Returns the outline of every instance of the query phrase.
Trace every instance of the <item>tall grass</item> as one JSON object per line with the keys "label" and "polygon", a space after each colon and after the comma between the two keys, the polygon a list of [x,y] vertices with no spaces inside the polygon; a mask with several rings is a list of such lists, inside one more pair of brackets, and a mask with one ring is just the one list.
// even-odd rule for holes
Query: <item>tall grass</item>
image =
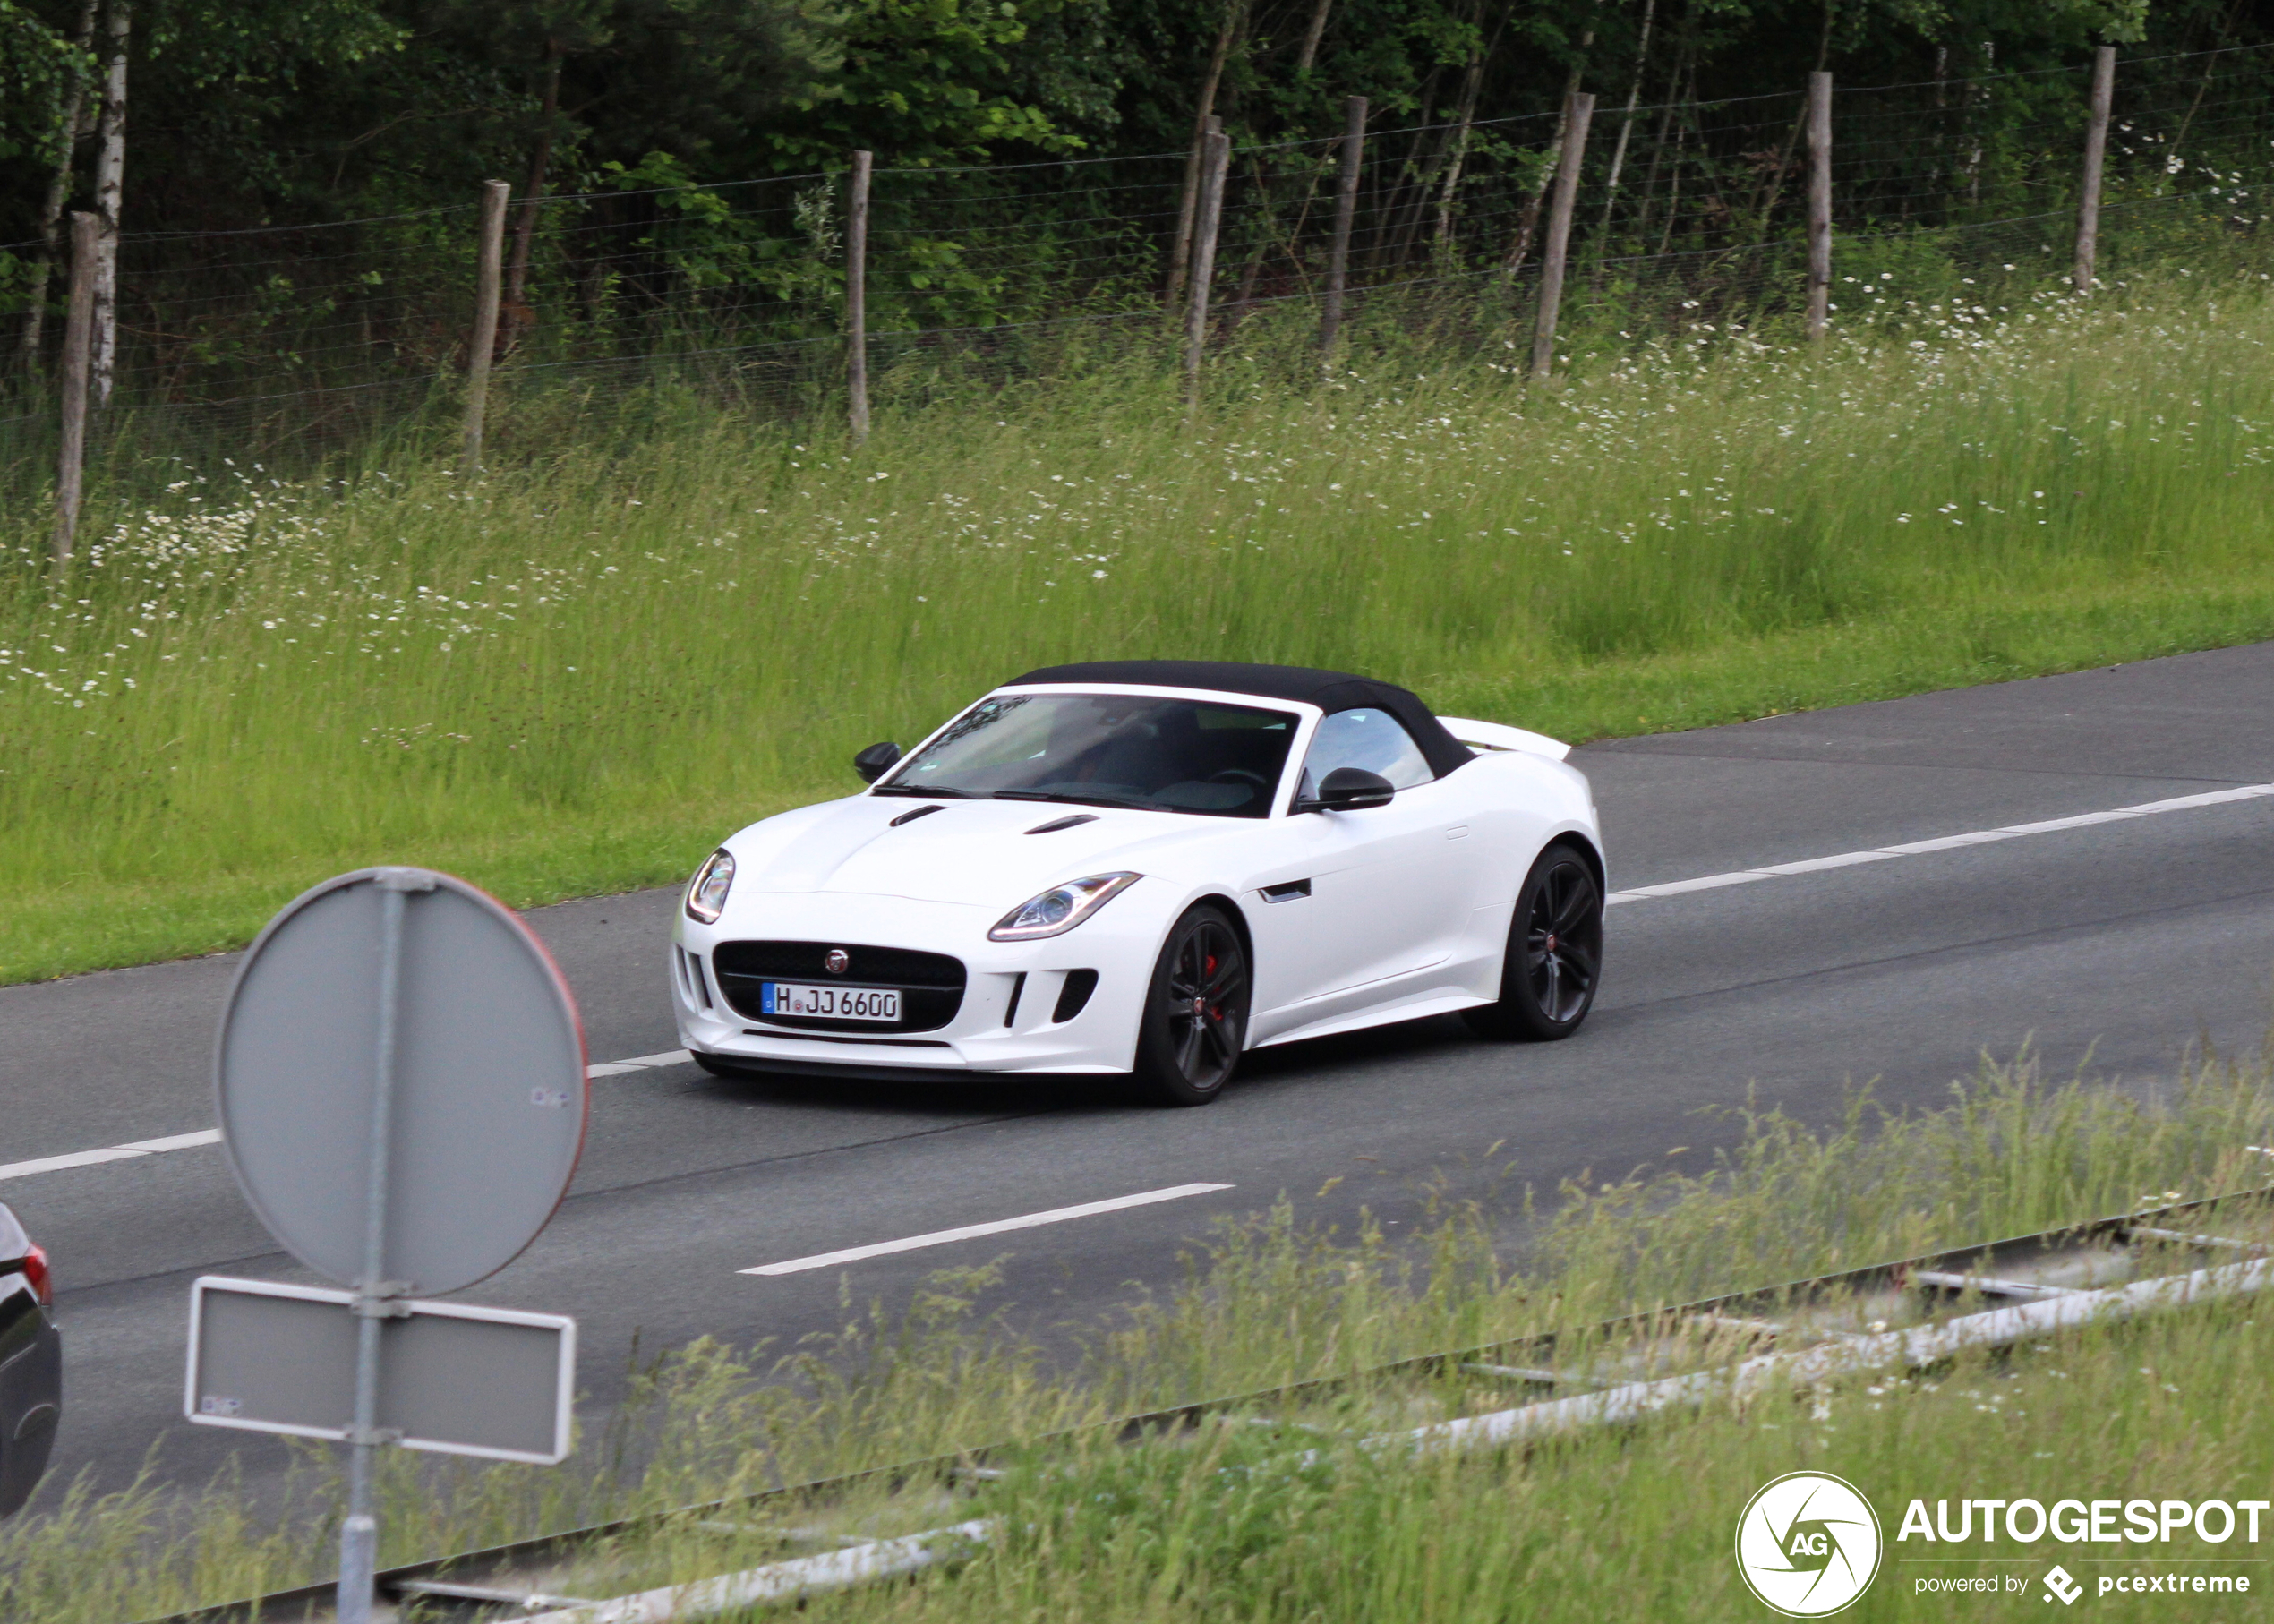
{"label": "tall grass", "polygon": [[[2028,1064],[1987,1071],[1943,1109],[1885,1118],[1860,1097],[1845,1123],[1818,1133],[1776,1114],[1760,1115],[1710,1174],[1564,1190],[1522,1259],[1495,1256],[1478,1212],[1449,1209],[1423,1241],[1394,1247],[1371,1227],[1345,1242],[1308,1228],[1287,1206],[1226,1226],[1178,1286],[1080,1329],[1071,1362],[1005,1329],[993,1266],[935,1275],[903,1316],[850,1311],[842,1331],[795,1349],[735,1350],[701,1342],[647,1368],[623,1413],[565,1469],[390,1462],[381,1519],[390,1563],[1000,1444],[1013,1474],[981,1498],[1019,1536],[959,1578],[827,1603],[822,1617],[1402,1619],[1506,1617],[1505,1585],[1523,1584],[1526,1616],[1624,1617],[1681,1594],[1676,1617],[1728,1617],[1727,1533],[1750,1490],[1779,1472],[1819,1464],[1884,1494],[2242,1495],[2274,1440],[2254,1372],[2270,1343],[2247,1306],[2047,1345],[2004,1367],[1976,1360],[1919,1380],[1863,1380],[1791,1404],[1774,1396],[1509,1457],[1415,1462],[1353,1449],[1350,1439],[1519,1402],[1522,1394],[1461,1374],[1367,1376],[1386,1362],[1583,1327],[1599,1319],[2267,1183],[2274,1093],[2262,1059],[2193,1063],[2163,1098],[2041,1079]],[[334,1457],[305,1452],[285,1526],[259,1526],[229,1477],[202,1494],[73,1492],[0,1533],[0,1616],[22,1624],[107,1624],[323,1577],[340,1500]],[[545,1579],[556,1593],[600,1595],[754,1565],[777,1553],[770,1527],[892,1534],[976,1514],[930,1472],[637,1526]],[[1258,1396],[1177,1449],[1114,1449],[1111,1418],[1241,1394]],[[1624,1349],[1565,1334],[1553,1356],[1568,1371]],[[1981,1475],[1986,1458],[2035,1474],[2010,1492]],[[2255,1238],[2267,1218],[2224,1210],[2221,1230]],[[1323,1394],[1287,1390],[1319,1377],[1345,1379]],[[1294,1448],[1322,1451],[1297,1471]]]}
{"label": "tall grass", "polygon": [[845,758],[878,737],[908,742],[981,688],[1036,663],[1081,658],[1203,655],[1356,668],[1409,684],[1440,705],[1585,739],[2274,636],[2274,570],[2267,525],[2274,316],[2261,278],[2178,278],[2089,304],[2042,294],[2000,307],[1923,300],[1815,355],[1749,335],[1704,330],[1597,359],[1564,386],[1528,388],[1492,356],[1425,368],[1385,351],[1307,392],[1230,364],[1195,419],[1156,372],[1105,363],[1053,383],[885,415],[867,447],[795,440],[663,393],[584,412],[561,396],[525,402],[551,449],[473,481],[423,461],[297,483],[246,466],[184,466],[156,500],[98,504],[82,562],[62,577],[40,570],[44,516],[12,514],[0,620],[0,979],[20,979],[240,943],[294,889],[343,866],[402,859],[457,868],[524,902],[673,878],[732,825],[799,799],[853,787]]}
{"label": "tall grass", "polygon": [[[1182,1449],[1109,1451],[1099,1445],[1036,1458],[1011,1482],[956,1515],[1000,1517],[1003,1546],[911,1585],[817,1599],[804,1611],[814,1620],[1246,1620],[1314,1624],[1638,1619],[1714,1621],[1771,1617],[1744,1588],[1731,1553],[1740,1514],[1756,1490],[1793,1470],[1827,1471],[1858,1486],[1875,1505],[1886,1544],[1876,1581],[1845,1618],[1916,1619],[1924,1608],[1991,1599],[1919,1594],[1920,1577],[2013,1578],[2012,1604],[2043,1603],[2040,1577],[2059,1562],[2084,1582],[2100,1616],[2244,1618],[2263,1609],[2260,1596],[2099,1595],[2099,1581],[2116,1575],[2244,1576],[2255,1593],[2267,1584],[2253,1546],[2205,1543],[2185,1531],[2166,1545],[2110,1547],[1998,1538],[1957,1546],[1894,1543],[1909,1501],[1954,1504],[1964,1497],[2239,1500],[2264,1496],[2262,1463],[2274,1438],[2260,1373],[2273,1340],[2261,1303],[2200,1306],[2183,1319],[2086,1332],[1999,1358],[1967,1356],[1922,1380],[1859,1382],[1843,1391],[1714,1401],[1681,1421],[1517,1453],[1413,1456],[1360,1445],[1346,1417],[1310,1415],[1341,1433],[1220,1425]],[[1945,1559],[1934,1567],[1898,1565],[1920,1554]],[[2085,1566],[2111,1555],[2139,1566]]]}

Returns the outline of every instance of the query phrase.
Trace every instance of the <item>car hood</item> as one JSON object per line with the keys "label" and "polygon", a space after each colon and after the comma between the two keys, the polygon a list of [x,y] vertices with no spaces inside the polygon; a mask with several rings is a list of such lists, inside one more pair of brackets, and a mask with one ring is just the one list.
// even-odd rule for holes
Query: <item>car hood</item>
{"label": "car hood", "polygon": [[[911,798],[858,796],[794,811],[751,825],[727,842],[738,863],[732,895],[816,892],[882,895],[1008,910],[1051,885],[1095,874],[1124,869],[1152,873],[1174,853],[1256,826],[1252,821],[1062,803],[987,800],[932,803]],[[1041,834],[1032,831],[1071,816],[1092,820]],[[942,809],[894,826],[894,820],[931,803]]]}

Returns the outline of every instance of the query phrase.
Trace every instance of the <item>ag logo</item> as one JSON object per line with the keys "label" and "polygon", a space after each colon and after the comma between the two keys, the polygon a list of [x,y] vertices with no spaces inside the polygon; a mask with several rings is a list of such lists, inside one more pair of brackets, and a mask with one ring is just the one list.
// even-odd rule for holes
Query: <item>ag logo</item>
{"label": "ag logo", "polygon": [[1739,1522],[1734,1548],[1740,1574],[1758,1600],[1788,1617],[1817,1618],[1838,1612],[1860,1596],[1874,1577],[1881,1558],[1883,1538],[1875,1510],[1855,1488],[1834,1475],[1802,1471],[1777,1478],[1759,1490],[1748,1503]]}

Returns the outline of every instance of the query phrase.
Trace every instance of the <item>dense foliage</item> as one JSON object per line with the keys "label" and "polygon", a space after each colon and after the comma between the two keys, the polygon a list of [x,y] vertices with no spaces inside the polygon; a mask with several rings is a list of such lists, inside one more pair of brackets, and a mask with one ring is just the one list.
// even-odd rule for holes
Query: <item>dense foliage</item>
{"label": "dense foliage", "polygon": [[[934,166],[1184,149],[1203,98],[1242,141],[1326,135],[1338,126],[1342,96],[1370,96],[1381,121],[1412,124],[1549,111],[1573,81],[1614,103],[1637,86],[1645,103],[1790,90],[1811,67],[1828,66],[1848,83],[1919,81],[2073,63],[2089,42],[2136,42],[2145,55],[2262,42],[2268,20],[2235,0],[141,0],[129,47],[134,93],[124,227],[131,234],[339,219],[468,201],[487,175],[584,192],[659,160],[709,182],[834,167],[848,146],[875,149],[883,166]],[[0,0],[0,244],[34,240],[73,82],[98,77],[100,40],[82,47],[84,0]]]}
{"label": "dense foliage", "polygon": [[585,405],[663,386],[771,420],[841,410],[851,150],[876,154],[865,274],[873,389],[885,408],[1136,352],[1171,361],[1160,315],[1179,302],[1198,194],[1197,130],[1212,115],[1233,138],[1212,286],[1218,355],[1313,321],[1337,232],[1338,139],[1352,96],[1369,102],[1347,244],[1355,355],[1389,329],[1471,356],[1521,344],[1569,92],[1591,93],[1563,345],[1791,321],[1805,273],[1803,85],[1821,67],[1835,79],[1832,184],[1846,326],[1911,299],[1969,295],[1985,311],[2067,277],[2094,46],[2120,46],[2100,267],[2114,278],[2151,261],[2204,269],[2254,256],[2274,163],[2274,25],[2240,0],[0,0],[0,483],[27,491],[48,477],[69,209],[101,216],[92,329],[99,463],[327,457],[439,416],[472,355],[476,201],[491,176],[511,189],[497,358],[526,428],[542,395],[566,425]]}

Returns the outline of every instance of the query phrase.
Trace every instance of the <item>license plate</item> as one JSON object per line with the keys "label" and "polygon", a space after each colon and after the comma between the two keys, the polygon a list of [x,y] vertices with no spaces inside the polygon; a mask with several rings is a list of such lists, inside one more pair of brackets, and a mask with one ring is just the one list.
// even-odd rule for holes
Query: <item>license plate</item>
{"label": "license plate", "polygon": [[811,985],[762,981],[762,1013],[768,1015],[802,1016],[893,1023],[901,1019],[901,995],[899,990]]}

